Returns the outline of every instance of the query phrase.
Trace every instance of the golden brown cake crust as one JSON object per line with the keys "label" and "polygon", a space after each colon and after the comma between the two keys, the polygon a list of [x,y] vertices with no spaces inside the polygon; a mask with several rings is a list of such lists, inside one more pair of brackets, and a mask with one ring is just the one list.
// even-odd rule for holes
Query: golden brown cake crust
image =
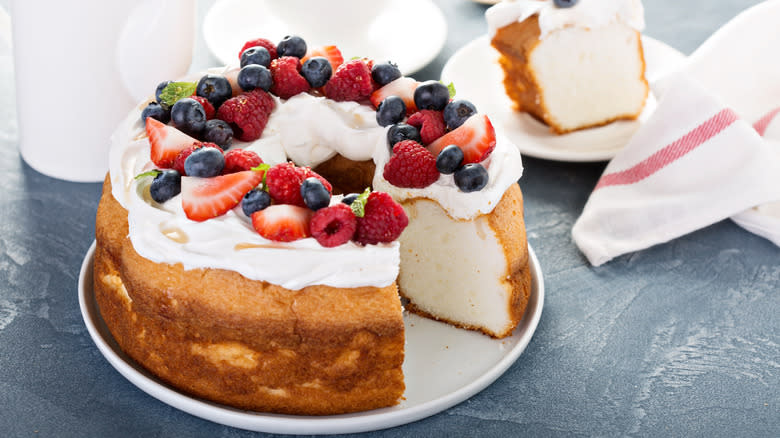
{"label": "golden brown cake crust", "polygon": [[[405,309],[411,312],[425,317],[442,321],[461,328],[478,331],[495,338],[503,338],[511,335],[513,331],[522,319],[530,297],[532,280],[523,211],[523,199],[521,190],[518,184],[513,184],[505,192],[502,198],[494,210],[486,215],[489,225],[494,232],[503,249],[505,259],[509,261],[506,276],[511,287],[511,296],[508,303],[508,311],[511,321],[510,326],[503,333],[492,333],[481,327],[467,325],[431,314],[417,306],[411,301],[405,304]],[[401,296],[407,298],[400,289]]]}
{"label": "golden brown cake crust", "polygon": [[[564,128],[556,124],[544,102],[543,91],[540,87],[537,78],[537,74],[529,62],[530,54],[540,42],[539,38],[541,33],[538,21],[538,15],[533,15],[521,22],[517,21],[498,29],[490,44],[499,52],[499,63],[504,73],[503,85],[507,94],[513,102],[517,111],[526,112],[547,125],[555,134],[563,134],[576,130]],[[634,120],[642,113],[641,107],[636,113],[622,115],[585,126],[580,126],[577,130],[603,126],[618,120]],[[646,90],[649,90],[644,73],[646,68],[641,41],[638,45],[638,52],[642,63],[640,80],[644,82]],[[641,40],[637,31],[637,41]]]}
{"label": "golden brown cake crust", "polygon": [[345,289],[314,285],[295,292],[266,282],[250,280],[235,272],[216,269],[183,270],[183,266],[155,263],[137,255],[128,237],[127,211],[112,197],[110,180],[106,178],[96,220],[96,247],[94,269],[94,288],[101,315],[123,351],[161,379],[182,390],[203,398],[244,409],[290,414],[315,415],[336,414],[396,405],[403,394],[404,325],[396,286]]}

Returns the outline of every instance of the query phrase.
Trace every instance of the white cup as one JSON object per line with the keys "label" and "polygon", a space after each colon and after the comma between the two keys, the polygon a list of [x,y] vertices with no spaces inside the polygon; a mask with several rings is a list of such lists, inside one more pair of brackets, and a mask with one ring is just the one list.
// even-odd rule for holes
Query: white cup
{"label": "white cup", "polygon": [[131,1],[109,0],[13,0],[10,9],[14,58],[20,153],[25,161],[36,170],[49,176],[70,181],[89,182],[101,181],[107,172],[111,132],[133,107],[153,94],[158,83],[185,75],[191,63],[195,24],[195,0],[151,0]]}

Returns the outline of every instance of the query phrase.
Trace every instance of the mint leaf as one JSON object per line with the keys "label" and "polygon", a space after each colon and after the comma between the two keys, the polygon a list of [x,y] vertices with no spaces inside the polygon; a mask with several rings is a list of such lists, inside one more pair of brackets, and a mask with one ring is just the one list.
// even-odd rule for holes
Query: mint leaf
{"label": "mint leaf", "polygon": [[151,177],[155,177],[161,173],[162,173],[162,171],[155,169],[142,173],[135,176],[134,179],[138,180],[139,179],[151,176]]}
{"label": "mint leaf", "polygon": [[454,97],[456,94],[454,83],[450,82],[447,86],[449,93],[449,95],[450,99],[454,98]]}
{"label": "mint leaf", "polygon": [[268,171],[271,167],[271,165],[267,163],[262,163],[254,167],[249,170],[256,171],[264,171],[263,178],[260,184],[261,190],[268,191],[268,188],[266,184],[266,179]]}
{"label": "mint leaf", "polygon": [[354,200],[350,206],[352,210],[356,217],[364,217],[365,213],[365,206],[367,202],[369,196],[371,192],[370,188],[366,188],[363,193],[362,193]]}
{"label": "mint leaf", "polygon": [[179,100],[183,98],[192,96],[195,92],[197,88],[197,83],[193,82],[172,82],[165,87],[161,93],[160,98],[161,102],[169,107],[174,105]]}

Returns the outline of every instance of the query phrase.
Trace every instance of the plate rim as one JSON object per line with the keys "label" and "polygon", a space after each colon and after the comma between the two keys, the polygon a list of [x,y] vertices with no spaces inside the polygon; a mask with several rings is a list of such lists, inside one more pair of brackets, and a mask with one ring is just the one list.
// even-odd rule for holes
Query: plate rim
{"label": "plate rim", "polygon": [[[78,289],[80,311],[90,336],[100,352],[113,368],[143,392],[170,406],[194,416],[223,425],[259,432],[287,434],[326,434],[366,432],[390,428],[417,421],[445,410],[479,393],[490,385],[511,367],[525,350],[536,330],[541,317],[545,296],[543,274],[538,259],[530,244],[528,246],[532,283],[528,309],[515,330],[523,330],[512,335],[518,337],[514,346],[477,379],[455,390],[437,398],[409,407],[397,406],[349,414],[326,416],[301,416],[245,411],[190,396],[162,382],[148,372],[144,373],[139,370],[140,365],[127,363],[114,349],[104,337],[97,325],[103,323],[95,302],[92,284],[92,269],[96,244],[94,239],[83,259],[79,274]],[[500,343],[511,338],[493,340]]]}

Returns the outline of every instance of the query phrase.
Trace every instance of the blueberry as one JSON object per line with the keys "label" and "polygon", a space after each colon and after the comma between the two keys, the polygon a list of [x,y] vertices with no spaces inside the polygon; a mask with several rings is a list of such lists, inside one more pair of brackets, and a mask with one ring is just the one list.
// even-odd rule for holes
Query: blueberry
{"label": "blueberry", "polygon": [[167,108],[156,102],[151,102],[142,110],[141,119],[144,124],[147,117],[151,117],[165,124],[169,123],[171,116],[171,112],[170,108]]}
{"label": "blueberry", "polygon": [[406,105],[402,98],[395,96],[389,96],[381,102],[377,108],[376,117],[377,123],[381,126],[387,126],[399,123],[403,120],[406,115]]}
{"label": "blueberry", "polygon": [[312,57],[305,62],[302,67],[300,73],[307,81],[312,88],[318,88],[324,86],[331,77],[333,72],[331,64],[325,57]]}
{"label": "blueberry", "polygon": [[577,4],[577,0],[554,0],[554,5],[559,8],[568,8],[573,6]]}
{"label": "blueberry", "polygon": [[300,188],[300,192],[306,206],[312,210],[318,210],[329,205],[331,195],[320,180],[314,177],[309,177],[304,180]]}
{"label": "blueberry", "polygon": [[267,91],[271,88],[273,82],[271,73],[269,69],[261,65],[251,64],[244,67],[242,67],[237,76],[237,81],[240,88],[245,91],[249,91],[258,88]]}
{"label": "blueberry", "polygon": [[436,167],[439,172],[443,174],[452,174],[460,167],[464,157],[462,150],[456,145],[449,145],[442,149],[436,159]]}
{"label": "blueberry", "polygon": [[285,36],[282,41],[277,44],[277,53],[278,57],[287,56],[291,56],[300,58],[304,57],[307,51],[307,46],[305,41],[300,36]]}
{"label": "blueberry", "polygon": [[372,79],[381,86],[385,85],[402,76],[401,72],[395,63],[389,62],[374,64],[371,70]]}
{"label": "blueberry", "polygon": [[233,138],[233,131],[228,123],[218,119],[213,119],[206,122],[202,135],[202,140],[208,142],[216,144],[224,150],[225,150],[231,146]]}
{"label": "blueberry", "polygon": [[186,175],[196,177],[211,177],[219,175],[223,170],[225,163],[224,155],[221,150],[211,147],[202,147],[192,152],[185,160],[184,167]]}
{"label": "blueberry", "polygon": [[270,54],[266,48],[261,46],[255,46],[247,49],[242,52],[240,60],[240,66],[243,67],[254,64],[261,65],[267,68],[270,66],[271,58]]}
{"label": "blueberry", "polygon": [[489,178],[487,171],[480,163],[469,163],[457,170],[454,174],[454,180],[459,189],[464,192],[471,192],[480,190],[486,186]]}
{"label": "blueberry", "polygon": [[216,109],[226,100],[232,96],[232,88],[229,82],[224,76],[215,74],[207,74],[201,78],[198,82],[196,90],[196,94],[207,99],[214,107]]}
{"label": "blueberry", "polygon": [[161,101],[161,95],[162,91],[173,81],[167,80],[169,81],[164,81],[158,84],[158,85],[155,92],[155,98],[157,103],[163,104]]}
{"label": "blueberry", "polygon": [[241,205],[242,210],[246,216],[251,216],[254,212],[262,210],[268,207],[271,202],[271,198],[268,192],[256,188],[249,191],[242,200]]}
{"label": "blueberry", "polygon": [[449,89],[445,85],[440,82],[432,80],[428,80],[419,84],[415,90],[414,95],[414,100],[416,107],[420,110],[426,109],[439,111],[444,109],[450,100]]}
{"label": "blueberry", "polygon": [[360,194],[354,193],[350,193],[342,198],[341,202],[349,206],[356,200],[359,195]]}
{"label": "blueberry", "polygon": [[387,134],[388,142],[391,149],[398,142],[405,140],[414,140],[421,144],[422,140],[418,129],[413,126],[403,123],[398,123],[390,127]]}
{"label": "blueberry", "polygon": [[181,176],[178,171],[171,169],[167,169],[161,171],[153,180],[150,186],[150,194],[153,200],[159,203],[163,203],[166,201],[179,194],[181,190]]}
{"label": "blueberry", "polygon": [[466,120],[477,112],[476,107],[470,102],[466,100],[458,100],[448,103],[444,109],[443,114],[444,120],[449,130],[455,129],[463,124]]}
{"label": "blueberry", "polygon": [[198,136],[204,129],[206,121],[206,115],[203,106],[198,102],[191,98],[183,98],[176,102],[171,109],[171,120],[174,127],[189,135]]}

